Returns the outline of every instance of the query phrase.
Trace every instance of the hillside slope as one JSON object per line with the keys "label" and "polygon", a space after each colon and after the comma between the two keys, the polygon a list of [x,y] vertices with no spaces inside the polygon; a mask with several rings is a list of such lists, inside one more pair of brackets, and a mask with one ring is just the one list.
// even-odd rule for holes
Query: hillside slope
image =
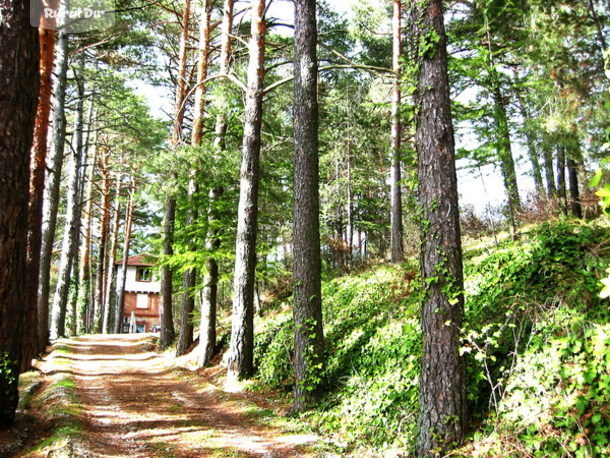
{"label": "hillside slope", "polygon": [[[466,301],[462,351],[467,359],[472,432],[468,443],[460,450],[464,455],[575,456],[610,455],[609,435],[610,431],[610,316],[608,301],[599,298],[602,274],[610,262],[608,228],[596,224],[555,221],[536,226],[516,242],[507,241],[497,247],[473,247],[465,250]],[[413,263],[399,267],[381,265],[362,272],[327,281],[323,289],[327,362],[324,384],[328,393],[318,410],[308,414],[310,421],[321,429],[337,435],[353,449],[359,447],[380,454],[410,450],[415,440],[418,405],[418,365],[421,349],[418,309],[421,298],[421,290]],[[292,321],[288,302],[276,304],[277,309],[257,325],[256,359],[259,383],[267,387],[291,389],[291,369]]]}

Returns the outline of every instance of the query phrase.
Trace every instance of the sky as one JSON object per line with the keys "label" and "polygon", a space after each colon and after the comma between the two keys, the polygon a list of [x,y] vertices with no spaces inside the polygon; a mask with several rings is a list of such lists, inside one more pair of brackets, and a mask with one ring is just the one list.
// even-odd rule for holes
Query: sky
{"label": "sky", "polygon": [[[477,215],[485,215],[491,207],[499,207],[505,203],[506,197],[502,182],[502,177],[497,167],[487,166],[474,170],[467,168],[467,161],[462,160],[457,162],[458,170],[458,190],[460,194],[460,205],[472,205]],[[145,97],[154,115],[163,119],[168,119],[167,113],[172,113],[172,95],[164,92],[164,88],[156,88],[141,81],[137,81],[131,85],[138,94]],[[534,189],[533,181],[529,174],[528,164],[523,159],[519,160],[524,154],[522,146],[518,144],[514,144],[513,152],[517,160],[516,164],[522,201]],[[293,24],[294,7],[291,0],[274,0],[269,9],[270,16],[280,19],[282,23]],[[331,6],[339,13],[349,14],[352,5],[358,4],[358,0],[328,0]],[[467,135],[457,135],[456,140],[456,147],[466,147],[476,142]],[[291,29],[283,28],[289,34]]]}

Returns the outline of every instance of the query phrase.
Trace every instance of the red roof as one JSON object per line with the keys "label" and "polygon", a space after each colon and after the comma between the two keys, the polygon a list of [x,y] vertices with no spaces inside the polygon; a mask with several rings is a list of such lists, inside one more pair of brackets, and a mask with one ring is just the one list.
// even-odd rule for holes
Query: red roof
{"label": "red roof", "polygon": [[[154,256],[145,253],[138,255],[134,255],[127,258],[127,266],[142,266],[146,267],[155,265],[156,259]],[[122,265],[123,260],[120,259],[115,262],[116,265]]]}

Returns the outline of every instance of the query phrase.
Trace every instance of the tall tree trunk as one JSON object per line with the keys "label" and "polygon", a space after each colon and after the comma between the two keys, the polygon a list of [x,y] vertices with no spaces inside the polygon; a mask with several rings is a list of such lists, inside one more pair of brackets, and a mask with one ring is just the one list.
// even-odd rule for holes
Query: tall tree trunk
{"label": "tall tree trunk", "polygon": [[[117,297],[116,301],[117,305],[116,310],[115,325],[114,329],[116,333],[123,333],[122,325],[125,301],[125,292],[127,268],[127,259],[128,261],[132,232],[133,218],[135,203],[134,193],[135,193],[133,178],[129,190],[129,200],[125,220],[125,228],[122,255],[121,272],[120,278],[117,273]],[[170,318],[171,330],[173,333],[173,323]],[[164,342],[163,337],[163,330],[161,341]],[[162,317],[164,315],[162,311]]]}
{"label": "tall tree trunk", "polygon": [[516,217],[521,205],[518,187],[517,178],[511,144],[508,116],[502,92],[500,78],[496,67],[494,45],[491,35],[489,23],[485,15],[485,25],[487,34],[488,50],[488,74],[490,87],[489,88],[494,104],[494,118],[496,126],[496,136],[497,152],[500,163],[500,167],[508,200],[508,208],[511,230],[514,238],[516,231]]}
{"label": "tall tree trunk", "polygon": [[81,319],[78,307],[81,296],[81,289],[87,291],[88,287],[81,282],[80,270],[81,246],[81,236],[82,224],[84,220],[83,216],[83,212],[85,188],[85,182],[87,178],[87,162],[89,158],[90,130],[93,123],[94,113],[94,105],[92,100],[89,106],[86,127],[86,134],[82,143],[81,159],[82,163],[80,168],[78,198],[79,213],[78,228],[76,234],[74,258],[72,264],[72,282],[73,290],[70,296],[71,326],[70,333],[74,336],[78,334],[79,328],[84,330],[84,323]]}
{"label": "tall tree trunk", "polygon": [[320,377],[323,372],[324,356],[321,298],[321,270],[319,220],[318,124],[317,81],[317,53],[316,3],[305,0],[295,0],[295,48],[294,131],[295,144],[294,157],[293,226],[293,248],[294,266],[293,271],[294,293],[295,353],[294,357],[295,383],[293,411],[301,411],[311,406],[320,395]]}
{"label": "tall tree trunk", "polygon": [[[161,333],[160,338],[162,348],[167,348],[173,343],[175,336],[172,305],[173,283],[173,279],[171,267],[164,263],[161,267]],[[176,205],[176,199],[168,197],[165,202],[164,211],[163,244],[163,256],[169,257],[173,255],[173,240]]]}
{"label": "tall tree trunk", "polygon": [[10,427],[13,423],[18,400],[18,383],[22,344],[23,306],[28,299],[27,288],[26,251],[27,239],[29,168],[39,83],[38,68],[39,49],[36,29],[29,24],[29,1],[1,2],[0,7],[0,81],[0,167],[0,355],[0,430]]}
{"label": "tall tree trunk", "polygon": [[354,226],[353,215],[353,197],[352,190],[351,167],[352,163],[351,152],[351,138],[348,142],[346,165],[347,178],[346,189],[346,201],[347,231],[346,235],[347,253],[347,259],[348,265],[352,266],[353,256]]}
{"label": "tall tree trunk", "polygon": [[[182,13],[180,45],[178,60],[178,72],[175,91],[175,101],[173,127],[172,142],[172,148],[175,150],[179,147],[182,141],[182,131],[185,112],[185,101],[187,94],[187,64],[189,29],[189,24],[191,13],[191,0],[185,0]],[[172,315],[173,270],[167,263],[161,270],[162,296],[162,308]],[[171,217],[175,218],[175,210],[176,202],[174,196],[167,196],[165,206],[165,219]],[[173,242],[174,221],[166,221],[164,224],[164,247],[167,247],[167,241]],[[168,255],[173,253],[173,248],[168,249],[164,249],[164,255]],[[168,337],[171,333],[173,341],[173,328],[171,332],[161,333]],[[172,230],[171,234],[166,231]],[[164,343],[168,345],[172,342]]]}
{"label": "tall tree trunk", "polygon": [[78,248],[75,253],[75,257],[72,263],[71,282],[71,286],[72,288],[70,292],[68,304],[68,316],[70,324],[69,332],[71,336],[77,335],[78,323],[78,318],[77,307],[79,294],[81,286],[79,283],[78,272],[79,252]]}
{"label": "tall tree trunk", "polygon": [[493,84],[494,114],[497,132],[497,142],[498,156],[500,160],[500,167],[508,199],[508,208],[511,225],[513,232],[515,231],[517,214],[521,205],[519,194],[515,165],[512,151],[509,126],[507,113],[496,72],[494,68],[491,73],[495,74]]}
{"label": "tall tree trunk", "polygon": [[91,292],[91,255],[94,191],[93,183],[95,171],[95,165],[97,162],[97,132],[93,124],[94,116],[89,124],[89,130],[94,129],[92,139],[91,145],[87,142],[88,167],[86,177],[86,188],[84,192],[84,202],[86,206],[82,216],[84,221],[80,224],[84,227],[83,236],[83,240],[81,250],[82,252],[79,273],[79,283],[83,286],[79,289],[81,308],[80,317],[81,325],[80,329],[86,331],[90,331],[91,327],[91,323],[88,318],[90,309],[93,305],[93,296]]}
{"label": "tall tree trunk", "polygon": [[240,176],[240,195],[239,199],[234,281],[234,293],[232,315],[232,328],[228,364],[229,376],[237,378],[244,378],[252,374],[253,366],[253,321],[254,283],[256,259],[256,246],[258,202],[259,168],[263,106],[263,88],[265,70],[264,65],[266,25],[264,17],[266,0],[252,0],[251,37],[249,47],[248,88],[246,96],[243,147]]}
{"label": "tall tree trunk", "polygon": [[68,194],[66,206],[66,218],[62,243],[59,275],[54,298],[52,312],[51,338],[55,339],[66,336],[65,328],[66,316],[71,280],[72,268],[78,246],[78,234],[80,230],[80,204],[79,200],[80,190],[80,171],[83,148],[84,102],[84,85],[81,79],[77,78],[77,86],[78,104],[75,123],[75,128],[69,162],[68,185]]}
{"label": "tall tree trunk", "polygon": [[547,197],[551,197],[555,196],[557,192],[553,168],[553,157],[551,148],[546,145],[543,145],[543,149],[544,167],[545,177],[547,192]]}
{"label": "tall tree trunk", "polygon": [[[213,356],[216,345],[216,318],[219,271],[218,264],[212,253],[220,248],[220,240],[217,236],[217,217],[216,206],[224,191],[222,186],[212,188],[209,192],[208,223],[208,232],[206,238],[206,248],[211,253],[207,263],[206,275],[203,282],[203,288],[201,296],[201,309],[200,336],[198,354],[198,367],[203,367]],[[223,15],[221,37],[220,74],[229,74],[230,68],[231,44],[232,40],[233,10],[234,0],[224,0]],[[226,144],[225,139],[227,124],[225,112],[221,111],[216,117],[214,146],[216,150],[224,150]]]}
{"label": "tall tree trunk", "polygon": [[105,285],[107,274],[105,266],[106,260],[109,230],[110,202],[110,188],[109,153],[107,147],[103,147],[100,167],[102,175],[101,203],[100,216],[100,238],[98,246],[98,257],[96,279],[95,295],[92,319],[92,332],[96,333],[100,333],[102,328],[101,323],[103,315]]}
{"label": "tall tree trunk", "polygon": [[[232,37],[234,0],[224,0],[221,36],[221,53],[219,61],[220,67],[218,72],[222,75],[227,75],[230,70],[230,63],[232,43]],[[215,138],[214,145],[222,150],[225,150],[225,136],[227,129],[227,117],[223,109],[217,116],[215,127]]]}
{"label": "tall tree trunk", "polygon": [[40,83],[31,156],[28,223],[27,268],[28,273],[26,291],[28,296],[26,312],[26,321],[23,328],[24,334],[22,353],[22,362],[21,373],[31,368],[31,360],[40,350],[38,334],[38,313],[37,306],[41,248],[42,228],[42,209],[43,205],[47,151],[47,143],[49,120],[51,110],[52,76],[54,57],[55,31],[39,28],[38,33],[40,51],[39,68],[39,79]]}
{"label": "tall tree trunk", "polygon": [[[176,356],[180,356],[186,354],[193,342],[194,325],[193,322],[193,314],[195,306],[195,291],[197,276],[197,269],[191,268],[184,272],[183,277],[183,288],[181,310],[181,315],[178,342],[176,348]],[[196,181],[196,170],[190,171],[189,187],[187,198],[189,206],[185,223],[185,227],[187,228],[195,224],[198,214],[195,204],[193,200],[198,191],[198,185]],[[187,241],[190,251],[195,251],[196,249],[193,239]]]}
{"label": "tall tree trunk", "polygon": [[218,278],[218,266],[215,258],[209,258],[207,262],[207,273],[205,280],[204,288],[202,292],[202,303],[207,304],[207,307],[202,307],[201,316],[200,340],[199,344],[198,361],[199,367],[202,367],[210,361],[214,355],[216,343],[216,323],[217,283],[210,283]]}
{"label": "tall tree trunk", "polygon": [[115,186],[115,199],[114,204],[111,210],[113,213],[113,219],[111,227],[109,253],[107,260],[106,272],[108,272],[104,298],[105,302],[104,309],[104,313],[102,325],[102,334],[110,333],[113,328],[112,323],[113,315],[112,310],[113,296],[112,292],[115,285],[113,281],[114,277],[114,268],[117,250],[119,228],[120,224],[120,215],[121,211],[120,202],[120,177],[117,176]]}
{"label": "tall tree trunk", "polygon": [[201,144],[203,137],[206,105],[208,66],[210,50],[210,37],[211,29],[210,25],[212,2],[211,0],[202,0],[200,14],[199,28],[200,34],[199,38],[197,68],[197,78],[195,96],[194,118],[191,139],[191,144],[196,146]]}
{"label": "tall tree trunk", "polygon": [[568,156],[567,163],[568,181],[569,185],[570,203],[570,211],[573,216],[577,218],[582,218],[582,210],[580,200],[580,196],[578,180],[578,166],[576,160]]}
{"label": "tall tree trunk", "polygon": [[55,80],[54,84],[51,114],[51,123],[52,131],[51,136],[49,169],[47,177],[47,185],[44,192],[42,238],[38,299],[38,327],[39,351],[44,351],[49,339],[50,282],[50,275],[60,193],[61,178],[64,156],[66,128],[65,105],[68,63],[68,35],[63,28],[57,32],[56,54],[55,59]]}
{"label": "tall tree trunk", "polygon": [[435,49],[422,57],[417,90],[416,145],[419,167],[419,203],[422,213],[422,248],[420,260],[423,284],[428,285],[421,315],[423,338],[423,352],[420,385],[420,412],[417,448],[418,456],[443,454],[453,445],[463,441],[467,423],[467,407],[464,363],[459,353],[460,337],[463,309],[463,281],[454,138],[451,116],[447,67],[447,55],[442,2],[438,0],[429,0],[424,2],[418,15],[421,19],[420,37],[431,33],[440,38]]}
{"label": "tall tree trunk", "polygon": [[557,145],[557,156],[556,160],[557,174],[557,196],[559,200],[559,204],[562,212],[567,215],[567,206],[566,183],[565,177],[566,163],[566,156],[565,147],[562,145]]}
{"label": "tall tree trunk", "polygon": [[[207,261],[204,285],[201,296],[201,309],[200,336],[198,352],[198,366],[202,367],[210,361],[214,355],[216,344],[216,318],[218,287],[218,264],[214,257],[210,256]],[[206,239],[206,248],[211,254],[220,247],[220,241],[216,236],[216,216],[215,205],[219,198],[220,188],[212,188],[209,193],[210,209],[208,212],[208,229],[209,233]]]}
{"label": "tall tree trunk", "polygon": [[391,167],[391,262],[398,262],[402,261],[404,257],[402,212],[401,177],[401,118],[400,114],[401,96],[401,71],[400,62],[402,54],[401,33],[401,0],[393,0],[393,69],[395,73],[393,84],[392,109],[392,144]]}
{"label": "tall tree trunk", "polygon": [[[209,50],[210,31],[209,26],[210,17],[209,0],[204,0],[200,15],[200,34],[198,50],[197,75],[195,106],[191,143],[194,147],[200,145],[203,135],[205,112],[205,98],[206,90],[205,81],[207,77],[207,62]],[[195,291],[197,280],[197,269],[191,268],[183,273],[183,289],[180,325],[176,355],[180,356],[186,354],[193,342],[194,325],[192,320],[195,307]],[[198,210],[193,200],[199,191],[197,179],[198,171],[193,168],[190,173],[187,197],[188,206],[185,227],[189,228],[196,223],[198,216]],[[193,238],[189,236],[188,244],[190,252],[196,250]]]}
{"label": "tall tree trunk", "polygon": [[[200,15],[200,30],[198,63],[195,117],[191,145],[198,146],[202,143],[207,89],[205,82],[208,75],[208,71],[210,48],[210,35],[211,1],[205,0]],[[199,367],[203,367],[212,356],[215,348],[216,332],[215,327],[216,285],[210,285],[210,276],[218,276],[218,267],[214,260],[211,256],[207,262],[207,270],[201,297],[201,311],[199,341],[197,355]],[[211,249],[208,243],[211,238],[210,234],[206,235],[206,249]],[[213,203],[214,195],[210,191],[210,207]],[[211,230],[212,222],[210,221],[208,231]],[[210,213],[208,209],[208,221],[210,218]]]}
{"label": "tall tree trunk", "polygon": [[174,119],[173,124],[172,145],[174,149],[178,147],[182,141],[182,130],[186,106],[185,101],[188,89],[187,72],[188,45],[189,33],[189,25],[191,14],[191,0],[184,0],[183,11],[181,21],[182,28],[181,31],[178,67],[178,72],[175,91]]}

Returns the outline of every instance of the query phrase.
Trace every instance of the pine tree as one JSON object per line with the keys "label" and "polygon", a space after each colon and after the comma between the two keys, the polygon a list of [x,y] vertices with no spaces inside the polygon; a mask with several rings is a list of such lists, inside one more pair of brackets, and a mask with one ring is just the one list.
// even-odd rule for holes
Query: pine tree
{"label": "pine tree", "polygon": [[295,52],[294,127],[295,145],[293,161],[294,167],[293,208],[293,260],[295,345],[294,367],[296,384],[295,385],[293,410],[298,412],[311,406],[320,395],[321,377],[323,370],[324,355],[321,299],[321,262],[320,257],[318,147],[317,58],[316,47],[317,43],[316,4],[307,0],[295,0]]}
{"label": "pine tree", "polygon": [[240,194],[238,210],[238,219],[235,262],[231,336],[228,365],[229,374],[236,378],[244,378],[252,375],[253,365],[253,326],[254,286],[256,262],[256,247],[258,204],[258,188],[260,176],[259,166],[261,145],[261,133],[263,110],[263,95],[266,24],[264,15],[266,0],[252,0],[251,36],[249,50],[248,81],[246,99],[243,143],[240,176]]}
{"label": "pine tree", "polygon": [[0,47],[3,51],[0,55],[0,259],[2,263],[0,276],[0,429],[9,428],[13,422],[18,399],[18,384],[22,342],[23,306],[28,298],[26,291],[27,279],[26,262],[29,168],[39,83],[38,68],[39,51],[37,29],[29,24],[29,2],[21,0],[0,3]]}
{"label": "pine tree", "polygon": [[466,398],[464,364],[459,352],[459,336],[463,310],[463,277],[454,139],[450,106],[446,43],[442,2],[438,0],[428,0],[417,6],[415,32],[427,45],[429,49],[419,49],[420,58],[416,100],[417,105],[416,126],[416,145],[419,167],[419,186],[418,193],[421,216],[422,245],[420,262],[423,284],[427,285],[426,298],[422,306],[421,319],[424,345],[421,370],[419,434],[417,448],[419,456],[440,455],[464,438],[466,427]]}

